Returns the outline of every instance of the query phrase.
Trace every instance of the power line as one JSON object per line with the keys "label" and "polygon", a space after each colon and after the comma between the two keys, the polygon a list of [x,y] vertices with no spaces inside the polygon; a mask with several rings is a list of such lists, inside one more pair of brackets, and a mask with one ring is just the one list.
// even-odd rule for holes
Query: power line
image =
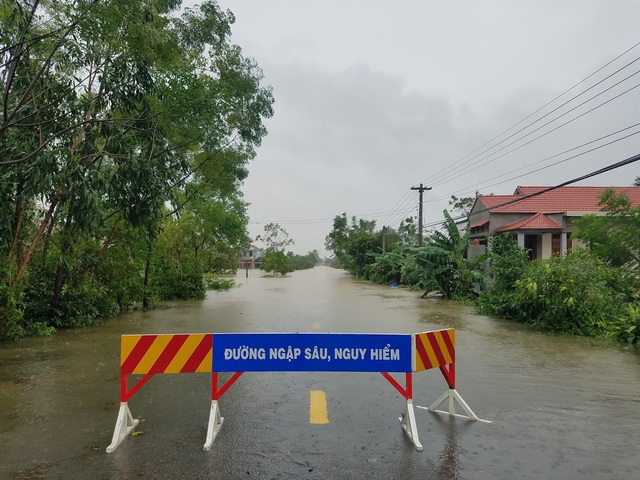
{"label": "power line", "polygon": [[[331,217],[320,218],[310,219],[300,219],[278,220],[266,220],[250,221],[249,224],[262,224],[275,223],[289,225],[299,225],[319,223],[324,223],[333,222],[335,216]],[[352,215],[352,217],[361,218],[361,219],[374,218],[380,216],[387,216],[390,214],[396,214],[397,210],[392,211],[385,211],[366,214],[360,215]]]}
{"label": "power line", "polygon": [[[391,209],[392,213],[396,210],[399,204],[404,201],[403,206],[404,206],[410,197],[410,193],[407,191],[394,205]],[[381,218],[381,223],[387,223],[388,219],[392,218],[392,214],[390,214],[382,219]]]}
{"label": "power line", "polygon": [[[564,123],[551,129],[515,148],[483,163],[479,163],[474,167],[459,174],[457,178],[460,176],[475,170],[490,163],[506,156],[557,130],[583,117],[597,109],[605,105],[639,87],[640,87],[640,84],[637,84],[632,87],[617,95],[572,118]],[[561,117],[557,117],[511,143],[503,147],[494,153],[495,154],[512,145],[543,128]],[[574,110],[587,103],[590,99],[575,107],[566,113],[569,113]],[[438,186],[448,182],[448,180],[436,184],[435,186]]]}
{"label": "power line", "polygon": [[[542,193],[586,179],[635,162],[640,159],[640,154],[585,175],[540,192],[522,197],[516,200],[510,201],[492,208],[508,205]],[[636,135],[640,133],[640,129],[623,137],[619,138],[543,167],[529,171],[524,173],[487,186],[485,188],[499,185],[557,165],[600,149]],[[335,216],[328,218],[279,220],[250,221],[249,223],[259,225],[271,223],[276,223],[286,225],[299,225],[329,223],[334,221]],[[635,127],[640,126],[640,122],[600,137],[531,164],[536,165],[612,136],[618,134]],[[361,215],[352,215],[357,218],[373,218],[384,214],[387,219],[391,213],[398,220],[387,225],[392,228],[404,219],[404,215],[416,207],[412,207],[408,209],[377,212]],[[462,194],[474,191],[483,184],[523,169],[520,168],[493,178],[464,190],[460,190],[452,193]],[[441,220],[423,225],[423,230],[443,224]],[[449,198],[449,196],[442,196],[427,201],[424,203],[432,203]],[[454,217],[454,220],[461,220],[467,216]],[[419,187],[415,187],[410,190],[415,190]]]}
{"label": "power line", "polygon": [[[639,46],[640,42],[634,45],[563,92],[559,95],[518,122],[449,166],[436,173],[433,178],[441,178],[436,186],[448,182],[442,179],[444,172],[452,173],[451,169],[463,160],[477,152],[527,120],[609,66],[629,52]],[[495,148],[514,136],[540,121],[615,75],[639,60],[640,56],[633,60],[588,88],[581,92],[528,125],[475,156],[456,168],[460,168],[481,155]],[[414,209],[414,207],[406,208],[411,199],[406,191],[389,211],[363,215],[355,215],[356,218],[375,217],[383,214],[382,220],[393,227],[403,219],[404,215]],[[592,100],[605,93],[640,72],[636,72],[541,126],[479,161],[485,160],[568,114]],[[503,157],[568,124],[640,86],[640,83],[631,88],[570,120],[490,161],[484,165]],[[627,138],[640,132],[635,132],[624,137],[546,166],[489,186],[498,185],[559,164]],[[298,225],[333,222],[334,217],[329,218],[286,220],[275,223]],[[542,160],[535,163],[538,164],[581,147],[636,126],[634,125],[607,135]],[[423,228],[439,225],[443,222],[437,222],[432,224],[424,225]],[[486,183],[494,179],[504,177],[507,173],[482,182]],[[249,222],[256,224],[273,223],[266,221]],[[465,174],[477,169],[480,165],[462,173]],[[428,203],[446,198],[449,196],[428,201]],[[573,180],[578,181],[584,178]]]}
{"label": "power line", "polygon": [[[640,87],[639,83],[621,93],[603,102],[560,125],[544,133],[504,154],[490,160],[484,163],[479,163],[485,160],[524,139],[561,118],[565,116],[632,77],[640,73],[640,69],[631,75],[609,87],[608,88],[570,109],[557,117],[552,119],[528,133],[520,137],[483,158],[474,163],[475,167],[458,173],[456,178],[503,157],[567,125],[637,88]],[[436,186],[445,183],[451,179],[446,179],[435,184]],[[512,135],[502,141],[508,140]],[[513,135],[521,132],[521,129]],[[527,128],[532,125],[531,123]]]}
{"label": "power line", "polygon": [[416,210],[411,197],[407,197],[404,203],[398,208],[396,214],[387,221],[385,223],[392,227],[398,224],[405,219],[407,215]]}
{"label": "power line", "polygon": [[[601,67],[554,98],[518,122],[494,137],[479,147],[438,172],[427,180],[433,182],[442,173],[449,170],[454,166],[479,150],[492,143],[506,133],[513,129],[527,120],[568,93],[569,92],[583,83],[640,45],[640,41]],[[621,68],[623,69],[638,60],[638,58]],[[620,69],[614,73],[614,74],[621,70]],[[610,74],[605,80],[611,76]],[[479,155],[486,152],[481,152]]]}
{"label": "power line", "polygon": [[[465,194],[472,193],[482,188],[488,188],[502,184],[558,165],[616,143],[636,135],[640,134],[640,130],[631,133],[606,143],[548,165],[527,172],[490,185],[484,185],[490,182],[524,169],[530,166],[541,164],[552,159],[584,147],[640,125],[640,122],[632,125],[590,141],[538,161],[524,167],[507,172],[503,174],[454,192],[452,194]],[[450,197],[444,196],[427,201],[427,203],[442,200]]]}
{"label": "power line", "polygon": [[[535,197],[554,190],[608,172],[636,162],[640,160],[640,153],[626,159],[607,166],[595,171],[562,183],[558,185],[546,188],[536,192],[496,205],[479,210],[473,213],[483,213],[493,209],[502,207],[520,202],[530,198]],[[438,226],[444,223],[440,221],[425,225],[425,228]],[[455,221],[468,218],[466,214],[452,219]]]}
{"label": "power line", "polygon": [[[451,169],[467,158],[495,141],[507,133],[528,120],[588,80],[596,75],[639,46],[640,42],[638,42],[615,57],[572,86],[567,89],[513,125],[478,147],[452,164],[442,169],[429,179],[430,180],[441,178],[443,173],[450,173]],[[624,69],[636,62],[640,56],[617,70],[571,99],[563,105],[569,102],[590,90]],[[392,207],[392,211],[398,208],[398,210],[406,206],[410,199],[407,191]],[[401,221],[401,216],[396,215],[383,218],[383,222],[393,226]],[[501,143],[499,143],[478,154],[469,161],[493,149]],[[500,142],[502,143],[518,133],[515,133]],[[542,117],[528,125],[530,126],[544,118]],[[440,182],[439,185],[446,182]],[[536,138],[541,138],[543,135]]]}

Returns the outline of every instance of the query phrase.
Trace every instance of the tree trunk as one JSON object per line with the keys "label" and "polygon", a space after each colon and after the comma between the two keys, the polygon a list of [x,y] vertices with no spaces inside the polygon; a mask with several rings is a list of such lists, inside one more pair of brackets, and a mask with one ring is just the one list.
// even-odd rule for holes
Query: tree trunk
{"label": "tree trunk", "polygon": [[15,287],[22,278],[38,243],[48,225],[52,219],[53,213],[60,198],[61,192],[60,188],[58,188],[53,200],[38,230],[24,256],[18,265],[18,269],[15,277],[11,282],[10,286]]}
{"label": "tree trunk", "polygon": [[20,197],[20,193],[18,193],[18,197],[15,206],[14,225],[13,232],[13,240],[8,253],[7,264],[12,262],[14,254],[16,255],[16,264],[20,264],[22,260],[22,243],[21,239],[22,235],[22,226],[23,202]]}
{"label": "tree trunk", "polygon": [[151,259],[153,247],[153,243],[150,237],[149,242],[148,253],[146,261],[144,278],[143,301],[143,311],[147,311],[150,307],[149,294],[149,284],[151,263]]}
{"label": "tree trunk", "polygon": [[[55,313],[59,306],[60,295],[64,286],[66,269],[65,264],[62,260],[57,266],[51,303],[51,310]],[[63,231],[63,235],[67,234],[70,231],[72,222],[72,210],[70,207]],[[69,253],[70,247],[70,242],[66,239],[62,242],[60,257],[63,258]]]}
{"label": "tree trunk", "polygon": [[120,214],[108,236],[98,253],[96,254],[96,258],[100,258],[104,254],[111,243],[119,227],[120,223],[122,219],[122,210]]}

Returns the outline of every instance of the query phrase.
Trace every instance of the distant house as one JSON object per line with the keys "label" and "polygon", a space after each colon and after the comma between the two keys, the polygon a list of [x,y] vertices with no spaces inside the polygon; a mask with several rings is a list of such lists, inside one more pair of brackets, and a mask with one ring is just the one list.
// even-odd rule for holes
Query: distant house
{"label": "distant house", "polygon": [[250,269],[260,268],[263,259],[264,251],[252,244],[250,247],[242,252],[242,254],[238,260],[238,269],[252,268]]}
{"label": "distant house", "polygon": [[600,197],[607,188],[613,188],[617,194],[625,193],[634,206],[640,205],[640,187],[598,187],[566,186],[535,195],[551,187],[537,186],[518,186],[513,195],[478,195],[468,217],[470,232],[470,259],[484,252],[491,238],[507,232],[517,238],[519,245],[529,251],[531,259],[547,259],[556,254],[563,255],[574,246],[585,246],[572,237],[574,221],[587,214],[601,214],[602,207],[598,205]]}

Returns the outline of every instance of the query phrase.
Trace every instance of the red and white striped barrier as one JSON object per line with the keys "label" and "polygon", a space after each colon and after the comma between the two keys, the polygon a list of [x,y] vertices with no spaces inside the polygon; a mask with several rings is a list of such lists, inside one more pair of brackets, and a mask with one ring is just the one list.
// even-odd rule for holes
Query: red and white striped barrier
{"label": "red and white striped barrier", "polygon": [[[203,449],[209,451],[224,422],[218,403],[223,394],[237,381],[244,372],[279,371],[380,372],[405,399],[405,408],[400,420],[403,429],[418,451],[424,450],[418,436],[413,403],[413,373],[439,368],[448,384],[448,390],[429,407],[416,407],[431,411],[488,423],[478,418],[455,389],[455,331],[450,329],[414,334],[253,333],[138,335],[125,335],[121,337],[121,367],[120,408],[112,441],[106,450],[111,453],[133,431],[138,422],[129,411],[128,402],[153,375],[171,373],[211,373],[211,407],[206,439]],[[405,386],[401,385],[389,372],[405,373]],[[130,390],[128,386],[128,375],[143,375]],[[232,372],[231,377],[220,386],[218,373]],[[437,409],[447,398],[449,402],[448,413]],[[460,405],[467,415],[458,415],[455,411],[455,403]]]}

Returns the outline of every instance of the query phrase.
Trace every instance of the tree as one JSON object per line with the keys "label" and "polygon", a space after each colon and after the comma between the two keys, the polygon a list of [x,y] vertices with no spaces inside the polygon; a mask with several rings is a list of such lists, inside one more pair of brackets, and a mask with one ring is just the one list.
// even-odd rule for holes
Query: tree
{"label": "tree", "polygon": [[349,227],[346,213],[343,213],[334,217],[332,231],[325,237],[325,247],[328,251],[332,252],[334,256],[338,261],[339,265],[345,265],[348,260],[347,252],[346,251],[348,243]]}
{"label": "tree", "polygon": [[267,248],[276,251],[284,251],[285,247],[295,244],[294,240],[290,238],[288,233],[285,228],[276,223],[270,223],[264,226],[264,234],[256,237],[256,241],[261,241],[265,243]]}
{"label": "tree", "polygon": [[606,261],[610,266],[624,266],[633,271],[640,277],[640,229],[640,206],[633,207],[625,192],[617,195],[613,189],[608,189],[602,194],[599,204],[606,216],[586,215],[575,222],[576,230],[573,234],[578,238],[587,242],[591,251]]}
{"label": "tree", "polygon": [[469,230],[462,236],[455,222],[447,210],[443,210],[445,219],[443,231],[437,230],[426,238],[425,246],[413,250],[416,255],[416,260],[419,265],[424,268],[424,282],[428,288],[438,289],[446,298],[462,298],[473,297],[479,294],[479,273],[472,268],[466,258],[469,242]]}
{"label": "tree", "polygon": [[400,222],[398,229],[398,233],[400,237],[400,243],[403,248],[411,247],[412,246],[416,246],[417,232],[417,226],[415,222],[414,217],[408,217]]}
{"label": "tree", "polygon": [[306,255],[314,262],[314,265],[317,265],[321,263],[321,258],[317,249],[315,249],[311,251]]}
{"label": "tree", "polygon": [[451,195],[451,199],[449,200],[449,204],[452,208],[452,211],[456,214],[460,216],[468,216],[475,201],[478,194],[477,190],[474,197],[456,197],[455,195]]}
{"label": "tree", "polygon": [[382,253],[382,232],[375,232],[375,221],[359,219],[352,217],[350,226],[345,212],[341,215],[335,217],[332,231],[325,237],[325,245],[327,250],[332,251],[339,261],[341,267],[358,277],[367,278],[367,267],[375,262],[374,254]]}
{"label": "tree", "polygon": [[284,275],[287,273],[291,272],[295,269],[290,260],[285,254],[284,251],[276,251],[268,248],[265,252],[261,266],[261,270]]}
{"label": "tree", "polygon": [[[126,272],[133,279],[142,275],[138,268],[143,265],[145,289],[151,282],[153,253],[168,217],[179,223],[182,214],[183,240],[194,250],[193,261],[210,261],[214,251],[232,256],[226,246],[246,242],[246,215],[238,187],[247,175],[246,166],[266,132],[262,120],[272,115],[272,90],[261,86],[262,71],[229,40],[234,16],[209,0],[179,14],[180,0],[151,0],[144,2],[81,0],[74,2],[34,2],[5,2],[0,9],[0,51],[2,87],[0,135],[0,338],[3,334],[2,318],[19,318],[20,325],[10,331],[24,331],[30,320],[20,312],[9,313],[6,309],[28,309],[23,293],[39,287],[37,318],[46,320],[77,311],[78,317],[108,314],[107,300],[102,314],[93,307],[97,288],[118,283],[104,276],[116,273],[111,268],[115,252],[130,255]],[[217,225],[201,223],[193,217],[214,209]],[[107,299],[121,295],[121,289],[101,293]],[[190,225],[197,227],[189,237],[184,230]],[[193,264],[195,273],[207,267]],[[64,305],[73,297],[73,308]],[[131,249],[122,244],[131,241]]]}
{"label": "tree", "polygon": [[256,240],[264,242],[267,246],[261,267],[261,270],[275,272],[277,272],[283,275],[294,270],[290,261],[285,254],[284,250],[286,246],[296,243],[290,238],[286,229],[275,223],[270,223],[264,226],[264,234],[256,236]]}

